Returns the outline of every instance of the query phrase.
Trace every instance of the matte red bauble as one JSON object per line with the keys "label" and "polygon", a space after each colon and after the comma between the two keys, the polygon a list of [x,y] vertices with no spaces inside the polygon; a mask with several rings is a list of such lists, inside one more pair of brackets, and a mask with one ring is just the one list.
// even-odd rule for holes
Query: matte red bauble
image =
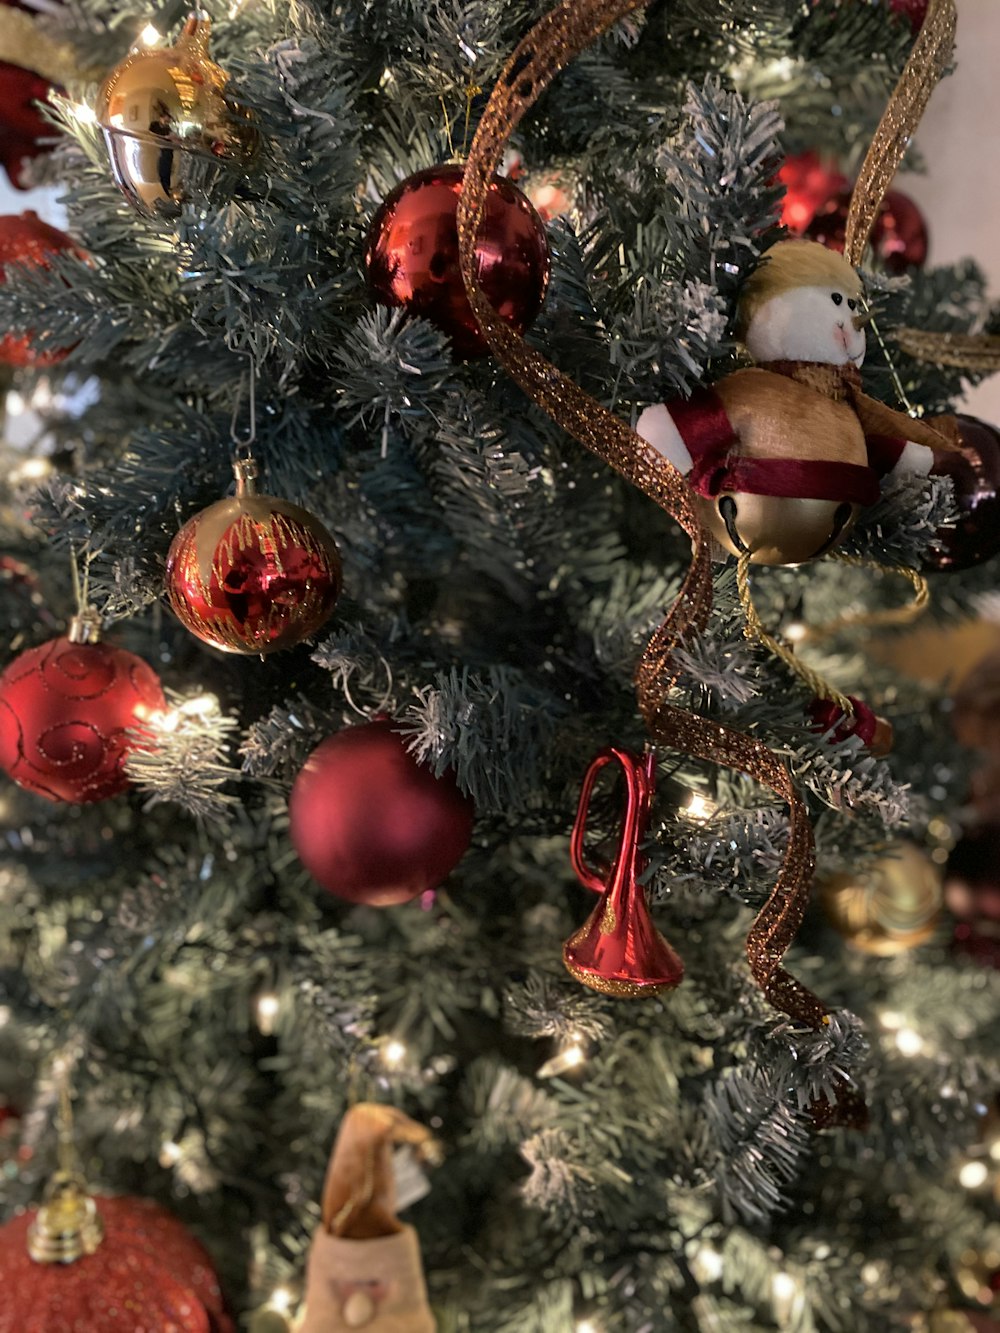
{"label": "matte red bauble", "polygon": [[797,234],[801,234],[813,220],[818,210],[849,184],[847,178],[829,162],[825,162],[816,151],[811,150],[798,154],[788,156],[777,177],[785,187],[786,193],[782,206],[781,223]]}
{"label": "matte red bauble", "polygon": [[322,886],[344,900],[380,907],[402,903],[440,885],[469,846],[474,816],[472,802],[460,792],[450,772],[438,778],[408,752],[403,739],[386,720],[347,728],[323,741],[312,753],[295,781],[289,800],[290,835],[303,864]]}
{"label": "matte red bauble", "polygon": [[[61,231],[46,224],[30,209],[19,215],[0,216],[0,281],[5,277],[7,266],[17,264],[46,267],[49,256],[60,251],[75,248],[73,241]],[[14,366],[50,366],[63,359],[70,349],[42,350],[34,347],[30,336],[18,336],[7,334],[0,338],[0,362]]]}
{"label": "matte red bauble", "polygon": [[319,520],[303,508],[272,496],[257,495],[254,485],[256,465],[242,462],[236,465],[237,493],[192,517],[175,536],[168,554],[164,581],[171,608],[191,634],[229,653],[264,654],[293,646],[316,632],[331,615],[342,586],[341,563],[336,543]]}
{"label": "matte red bauble", "polygon": [[[928,252],[928,234],[925,220],[917,205],[901,191],[889,190],[878,213],[871,235],[871,247],[876,258],[889,273],[899,275],[925,264]],[[828,200],[805,229],[803,236],[842,253],[845,242],[847,219],[852,193],[851,188],[846,188]]]}
{"label": "matte red bauble", "polygon": [[[50,1201],[49,1208],[62,1209],[51,1218],[52,1235],[37,1236],[39,1215],[45,1220],[46,1207],[19,1215],[0,1229],[0,1288],[5,1294],[0,1306],[0,1333],[75,1333],[83,1329],[97,1333],[162,1333],[233,1333],[234,1326],[227,1312],[209,1255],[176,1218],[143,1198],[94,1198]],[[59,1253],[59,1228],[69,1217],[70,1225],[64,1234],[76,1241],[68,1258]],[[72,1225],[89,1205],[92,1211],[75,1234]],[[49,1242],[52,1253],[41,1260],[31,1255],[42,1253]]]}
{"label": "matte red bauble", "polygon": [[0,677],[0,767],[20,786],[52,800],[83,804],[102,800],[124,791],[130,784],[123,764],[132,745],[126,732],[147,723],[152,714],[167,707],[160,683],[152,668],[134,653],[108,643],[75,641],[79,621],[69,635],[28,650],[13,660]]}
{"label": "matte red bauble", "polygon": [[[456,356],[473,358],[489,351],[467,299],[460,269],[456,213],[465,168],[460,165],[441,165],[416,173],[402,182],[386,197],[371,223],[363,257],[369,284],[377,301],[428,319],[449,336]],[[527,330],[540,310],[549,279],[550,257],[544,224],[529,200],[509,180],[495,176],[487,198],[484,223],[476,246],[477,274],[480,285],[500,315],[519,332]]]}
{"label": "matte red bauble", "polygon": [[958,452],[942,451],[936,455],[931,474],[949,477],[953,484],[960,516],[954,524],[941,528],[937,534],[942,549],[927,551],[925,567],[936,570],[964,570],[984,562],[1000,552],[1000,430],[968,414],[936,418],[933,423],[948,433],[960,447]]}

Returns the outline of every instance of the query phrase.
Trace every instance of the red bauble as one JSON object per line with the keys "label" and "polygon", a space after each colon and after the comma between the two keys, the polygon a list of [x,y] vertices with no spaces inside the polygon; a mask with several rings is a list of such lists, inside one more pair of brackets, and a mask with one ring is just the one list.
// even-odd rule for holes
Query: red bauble
{"label": "red bauble", "polygon": [[908,19],[914,34],[918,33],[926,17],[929,0],[889,0],[889,7],[895,13]]}
{"label": "red bauble", "polygon": [[123,765],[130,748],[127,730],[144,725],[153,713],[167,707],[157,675],[141,658],[122,648],[101,642],[74,642],[70,637],[61,637],[18,655],[0,676],[0,767],[21,786],[48,799],[82,804],[102,800],[122,792],[130,784]]}
{"label": "red bauble", "polygon": [[188,630],[204,641],[227,652],[264,654],[295,645],[315,633],[331,615],[342,586],[341,563],[336,544],[321,522],[303,508],[274,497],[257,495],[253,489],[254,465],[237,464],[238,494],[213,505],[191,518],[177,534],[169,550],[165,574],[166,589],[171,607]]}
{"label": "red bauble", "polygon": [[832,729],[832,740],[841,741],[851,736],[858,736],[869,751],[877,757],[883,757],[891,753],[894,736],[892,724],[879,716],[865,703],[853,696],[849,696],[854,711],[848,716],[834,701],[816,696],[807,708],[812,730],[825,734]]}
{"label": "red bauble", "polygon": [[977,826],[964,835],[953,849],[948,861],[945,878],[945,903],[956,920],[953,938],[953,950],[986,966],[1000,969],[1000,824],[988,823]]}
{"label": "red bauble", "polygon": [[474,815],[472,801],[461,793],[451,773],[438,777],[409,753],[401,736],[393,731],[389,721],[382,720],[342,730],[322,742],[312,753],[295,781],[289,800],[290,832],[293,844],[307,869],[322,886],[344,900],[380,907],[402,903],[440,885],[469,847]]}
{"label": "red bauble", "polygon": [[[928,234],[925,221],[917,205],[902,192],[891,190],[885,196],[872,231],[871,246],[876,259],[891,274],[900,275],[912,268],[921,268],[927,260]],[[844,250],[847,220],[852,193],[851,188],[845,188],[828,200],[804,230],[803,236],[840,252]]]}
{"label": "red bauble", "polygon": [[787,190],[782,206],[781,223],[797,234],[802,234],[813,220],[818,210],[848,185],[847,178],[829,162],[824,162],[816,151],[811,150],[787,157],[778,177]]}
{"label": "red bauble", "polygon": [[941,547],[939,551],[929,550],[925,558],[925,567],[936,570],[964,570],[984,562],[1000,552],[1000,430],[968,414],[934,419],[935,423],[952,436],[961,449],[957,452],[941,451],[936,454],[932,474],[951,478],[960,515],[955,524],[944,527],[937,534]]}
{"label": "red bauble", "polygon": [[0,1333],[75,1333],[79,1330],[107,1333],[166,1333],[234,1333],[209,1256],[178,1220],[148,1200],[129,1198],[96,1198],[96,1208],[104,1226],[104,1238],[94,1251],[68,1263],[40,1263],[29,1257],[26,1234],[38,1210],[19,1215],[0,1229],[0,1286],[5,1294],[0,1306]]}
{"label": "red bauble", "polygon": [[[449,336],[456,356],[473,358],[489,351],[467,298],[460,269],[456,214],[464,172],[462,165],[441,165],[416,173],[402,182],[384,199],[372,222],[365,245],[364,262],[370,287],[377,301],[428,319]],[[484,222],[476,247],[477,279],[498,313],[520,333],[528,329],[540,310],[549,279],[550,257],[544,224],[529,200],[509,180],[496,176],[487,197]]]}
{"label": "red bauble", "polygon": [[[46,267],[48,256],[67,249],[75,249],[73,241],[62,232],[43,222],[33,210],[17,215],[0,216],[0,280],[4,278],[7,265],[18,264]],[[0,362],[14,366],[49,366],[63,359],[70,349],[35,350],[30,337],[7,334],[0,338]],[[0,66],[0,80],[4,74]]]}

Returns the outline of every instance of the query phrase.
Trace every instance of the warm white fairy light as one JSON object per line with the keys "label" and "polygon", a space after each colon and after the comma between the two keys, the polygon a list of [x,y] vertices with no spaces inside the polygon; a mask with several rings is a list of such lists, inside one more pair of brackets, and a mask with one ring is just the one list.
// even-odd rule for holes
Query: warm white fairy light
{"label": "warm white fairy light", "polygon": [[964,1189],[974,1190],[979,1188],[985,1184],[989,1175],[989,1169],[986,1163],[977,1160],[966,1162],[959,1171],[959,1182]]}
{"label": "warm white fairy light", "polygon": [[916,1057],[924,1050],[924,1042],[920,1035],[909,1027],[903,1027],[895,1034],[895,1043],[901,1054],[908,1058]]}
{"label": "warm white fairy light", "polygon": [[161,1146],[159,1157],[160,1164],[164,1167],[170,1167],[175,1165],[179,1162],[182,1155],[182,1150],[179,1144],[169,1140],[164,1142]]}
{"label": "warm white fairy light", "polygon": [[888,1031],[895,1032],[907,1025],[904,1016],[894,1011],[884,1011],[879,1017],[880,1024]]}
{"label": "warm white fairy light", "polygon": [[139,39],[142,44],[147,46],[151,46],[155,45],[162,40],[162,35],[156,27],[151,23],[147,23],[139,35]]}
{"label": "warm white fairy light", "polygon": [[544,1078],[551,1078],[580,1067],[586,1062],[587,1056],[586,1048],[580,1038],[575,1036],[570,1036],[556,1053],[539,1067],[538,1076]]}
{"label": "warm white fairy light", "polygon": [[691,1269],[694,1276],[699,1283],[703,1285],[718,1281],[721,1277],[723,1269],[723,1259],[719,1251],[709,1244],[703,1244],[695,1252],[691,1260]]}
{"label": "warm white fairy light", "polygon": [[280,1314],[286,1314],[290,1312],[293,1302],[293,1294],[288,1288],[280,1287],[274,1290],[271,1295],[268,1303],[270,1308]]}
{"label": "warm white fairy light", "polygon": [[93,108],[87,103],[80,102],[72,104],[71,111],[74,118],[81,124],[96,124],[96,114]]}
{"label": "warm white fairy light", "polygon": [[220,711],[218,698],[210,694],[201,694],[185,700],[173,708],[164,711],[160,710],[151,716],[150,721],[157,730],[169,734],[175,733],[186,719],[194,719],[205,721]]}
{"label": "warm white fairy light", "polygon": [[697,792],[692,792],[683,808],[688,817],[699,823],[707,823],[718,808],[712,800]]}
{"label": "warm white fairy light", "polygon": [[257,997],[255,1003],[255,1009],[257,1025],[263,1035],[268,1036],[273,1033],[276,1019],[280,1010],[280,999],[278,995],[272,992],[265,992]]}
{"label": "warm white fairy light", "polygon": [[389,1069],[399,1069],[406,1061],[408,1052],[404,1043],[397,1039],[391,1039],[385,1043],[382,1053],[382,1059],[385,1066]]}
{"label": "warm white fairy light", "polygon": [[800,1296],[800,1285],[794,1276],[786,1271],[780,1269],[771,1279],[772,1306],[779,1326],[783,1326],[792,1319]]}
{"label": "warm white fairy light", "polygon": [[52,464],[47,458],[34,457],[23,460],[8,472],[8,479],[11,484],[16,485],[42,479],[52,471]]}
{"label": "warm white fairy light", "polygon": [[782,632],[783,637],[790,643],[794,644],[803,642],[808,637],[808,628],[804,623],[797,621],[789,623],[783,627]]}
{"label": "warm white fairy light", "polygon": [[575,1333],[601,1333],[597,1325],[591,1319],[586,1319],[578,1321],[575,1327]]}

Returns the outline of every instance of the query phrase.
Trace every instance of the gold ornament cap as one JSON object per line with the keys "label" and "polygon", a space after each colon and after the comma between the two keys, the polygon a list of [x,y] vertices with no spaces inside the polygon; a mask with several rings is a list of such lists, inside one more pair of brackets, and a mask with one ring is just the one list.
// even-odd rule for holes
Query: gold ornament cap
{"label": "gold ornament cap", "polygon": [[247,168],[257,153],[260,141],[249,111],[225,92],[230,75],[208,55],[211,20],[201,10],[191,13],[175,46],[137,45],[103,82],[95,106],[96,119],[103,131],[115,180],[135,209],[145,216],[175,218],[182,204],[204,192],[223,168]]}
{"label": "gold ornament cap", "polygon": [[27,1246],[30,1257],[38,1263],[51,1264],[68,1264],[95,1252],[104,1238],[104,1228],[94,1200],[89,1196],[82,1178],[73,1172],[62,1170],[55,1174],[46,1189],[43,1202],[27,1232]]}
{"label": "gold ornament cap", "polygon": [[67,634],[69,641],[76,644],[93,644],[99,642],[102,636],[102,622],[100,614],[93,608],[86,608],[75,615],[70,622]]}

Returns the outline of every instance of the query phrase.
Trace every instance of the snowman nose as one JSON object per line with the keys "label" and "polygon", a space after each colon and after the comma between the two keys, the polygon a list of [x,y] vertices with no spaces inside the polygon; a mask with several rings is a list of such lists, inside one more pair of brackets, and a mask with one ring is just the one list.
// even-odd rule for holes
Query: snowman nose
{"label": "snowman nose", "polygon": [[866,327],[871,322],[872,316],[870,311],[866,309],[862,309],[853,315],[851,321],[855,330],[860,331]]}

